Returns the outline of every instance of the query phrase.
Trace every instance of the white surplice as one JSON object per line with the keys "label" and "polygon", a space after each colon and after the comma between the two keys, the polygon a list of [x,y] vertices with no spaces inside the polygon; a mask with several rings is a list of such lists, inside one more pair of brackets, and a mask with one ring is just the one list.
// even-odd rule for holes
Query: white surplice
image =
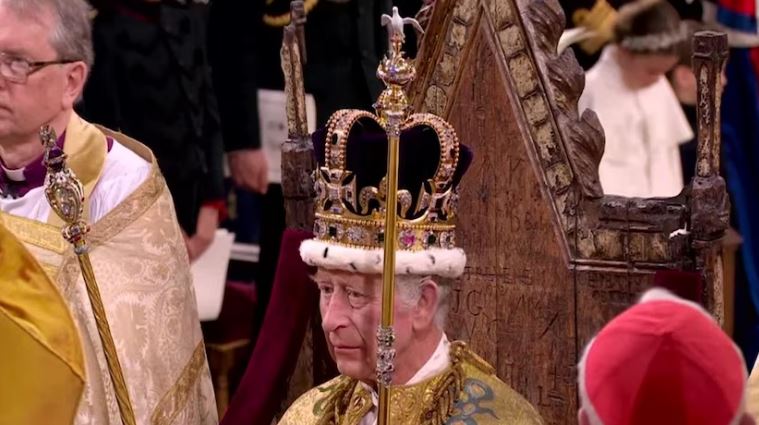
{"label": "white surplice", "polygon": [[[94,223],[104,216],[120,203],[141,184],[147,179],[151,172],[151,165],[146,161],[133,152],[114,140],[113,145],[107,155],[102,174],[91,195],[90,210],[90,222]],[[46,222],[51,212],[50,206],[44,194],[44,188],[40,186],[32,189],[22,197],[16,199],[0,197],[0,210],[9,214],[42,222]],[[9,179],[18,181],[23,179],[23,169],[11,170],[2,167],[2,171]]]}
{"label": "white surplice", "polygon": [[683,183],[678,145],[693,139],[693,132],[671,87],[663,75],[651,86],[636,90],[628,89],[623,80],[620,66],[616,60],[616,45],[605,48],[598,62],[586,73],[586,86],[578,104],[580,112],[587,108],[595,111],[604,129],[606,142],[605,149],[599,168],[600,181],[605,194],[635,197],[667,197],[676,195],[683,189]]}

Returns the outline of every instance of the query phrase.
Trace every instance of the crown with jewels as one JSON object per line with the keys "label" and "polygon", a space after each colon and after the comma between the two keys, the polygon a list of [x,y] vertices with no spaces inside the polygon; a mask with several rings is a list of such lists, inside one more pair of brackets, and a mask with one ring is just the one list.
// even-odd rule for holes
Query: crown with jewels
{"label": "crown with jewels", "polygon": [[[364,273],[381,273],[383,264],[383,245],[388,233],[385,228],[388,137],[387,115],[391,104],[408,112],[409,107],[402,88],[415,77],[414,67],[397,50],[397,55],[390,54],[381,64],[377,74],[388,85],[375,104],[376,114],[360,110],[340,110],[332,115],[325,128],[313,134],[312,138],[319,167],[315,172],[315,238],[304,242],[301,247],[301,256],[308,265]],[[422,113],[409,115],[405,111],[400,126],[398,188],[396,273],[456,277],[463,273],[466,257],[462,249],[456,247],[456,220],[459,195],[458,184],[471,162],[472,152],[460,144],[455,131],[449,123],[435,115]]]}

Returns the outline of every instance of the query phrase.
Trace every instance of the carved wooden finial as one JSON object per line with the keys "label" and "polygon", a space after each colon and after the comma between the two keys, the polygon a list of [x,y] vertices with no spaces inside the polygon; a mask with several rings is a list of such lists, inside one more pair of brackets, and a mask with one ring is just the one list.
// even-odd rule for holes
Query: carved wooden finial
{"label": "carved wooden finial", "polygon": [[726,33],[710,31],[701,31],[696,33],[693,42],[693,68],[697,79],[698,91],[697,111],[698,117],[698,157],[696,169],[696,175],[703,177],[719,175],[720,167],[720,136],[721,128],[720,109],[723,81],[723,70],[728,53],[728,42]]}
{"label": "carved wooden finial", "polygon": [[721,238],[728,226],[729,212],[729,201],[724,180],[720,175],[720,136],[721,128],[720,109],[722,90],[722,73],[728,53],[727,34],[711,31],[701,31],[696,34],[693,40],[694,46],[693,67],[697,82],[698,148],[696,174],[691,184],[690,194],[691,224],[694,241],[711,241]]}
{"label": "carved wooden finial", "polygon": [[291,17],[291,23],[287,26],[294,27],[294,33],[297,38],[297,43],[299,47],[301,64],[305,65],[307,62],[304,27],[307,20],[305,7],[303,0],[293,0],[290,5]]}
{"label": "carved wooden finial", "polygon": [[284,29],[283,42],[281,52],[281,62],[285,83],[288,138],[282,145],[282,189],[285,206],[287,227],[309,230],[313,228],[313,200],[314,194],[312,174],[316,167],[308,127],[305,90],[303,76],[303,66],[306,56],[304,26],[306,15],[303,1],[298,0],[291,2],[291,22]]}
{"label": "carved wooden finial", "polygon": [[727,193],[725,181],[720,175],[721,119],[721,99],[723,84],[723,71],[728,52],[727,34],[710,31],[703,31],[695,34],[693,41],[693,68],[697,81],[698,151],[696,174],[691,183],[689,201],[691,233],[691,245],[695,254],[696,269],[701,270],[707,283],[704,304],[721,323],[724,311],[719,241],[724,236],[729,224],[730,201]]}

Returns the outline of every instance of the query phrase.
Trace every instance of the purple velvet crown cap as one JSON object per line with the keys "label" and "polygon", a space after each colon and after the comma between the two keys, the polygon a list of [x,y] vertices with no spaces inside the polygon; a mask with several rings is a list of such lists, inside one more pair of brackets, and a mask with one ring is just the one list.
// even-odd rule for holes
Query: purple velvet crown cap
{"label": "purple velvet crown cap", "polygon": [[[357,190],[369,186],[378,187],[381,180],[386,175],[387,165],[388,140],[385,131],[373,120],[364,118],[358,120],[350,130],[346,150],[346,168],[356,176]],[[419,191],[425,181],[434,177],[440,161],[440,143],[436,132],[431,127],[419,126],[402,131],[400,139],[398,189],[410,191],[415,206],[418,201]],[[473,153],[467,146],[459,145],[459,160],[452,181],[453,187],[457,187],[473,160]],[[322,128],[312,134],[315,156],[320,167],[325,166],[325,157],[326,129]]]}

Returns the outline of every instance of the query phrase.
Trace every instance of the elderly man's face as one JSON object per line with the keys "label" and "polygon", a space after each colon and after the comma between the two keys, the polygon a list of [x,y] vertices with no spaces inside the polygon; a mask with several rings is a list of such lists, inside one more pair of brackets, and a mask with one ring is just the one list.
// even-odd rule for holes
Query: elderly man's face
{"label": "elderly man's face", "polygon": [[[376,335],[381,309],[381,288],[382,280],[379,275],[365,275],[340,271],[333,271],[320,269],[314,278],[320,290],[320,309],[323,321],[322,326],[333,357],[341,374],[367,382],[374,381],[375,377],[377,344]],[[396,297],[393,326],[395,333],[396,364],[401,364],[410,347],[413,343],[414,309],[398,301],[399,297]]]}
{"label": "elderly man's face", "polygon": [[[0,141],[9,138],[21,138],[37,132],[40,126],[49,122],[65,109],[72,107],[78,93],[71,93],[72,84],[71,73],[76,66],[83,67],[82,63],[77,64],[55,65],[43,67],[30,74],[26,83],[21,84],[12,82],[0,76]],[[0,0],[0,52],[11,57],[20,58],[30,62],[36,62],[60,60],[50,41],[50,35],[55,23],[53,16],[50,12],[40,14],[33,19],[21,17],[9,8]]]}

